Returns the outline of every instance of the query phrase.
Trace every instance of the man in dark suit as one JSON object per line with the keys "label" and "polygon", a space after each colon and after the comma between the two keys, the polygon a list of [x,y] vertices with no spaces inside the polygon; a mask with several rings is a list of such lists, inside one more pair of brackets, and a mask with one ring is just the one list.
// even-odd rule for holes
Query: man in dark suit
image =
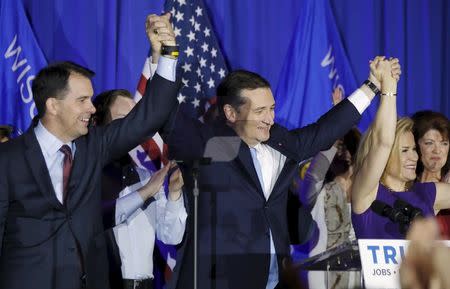
{"label": "man in dark suit", "polygon": [[[335,140],[345,134],[357,121],[380,87],[377,66],[371,65],[370,80],[349,97],[320,118],[317,122],[302,128],[290,131],[274,123],[275,102],[268,82],[257,74],[242,70],[230,73],[217,88],[219,116],[212,126],[178,115],[173,132],[168,140],[169,152],[174,159],[185,160],[182,169],[186,189],[192,191],[194,186],[193,176],[198,176],[199,199],[198,220],[198,288],[241,289],[285,288],[280,274],[283,268],[283,258],[289,256],[289,240],[287,213],[287,190],[297,170],[299,162],[332,145]],[[173,281],[177,288],[193,288],[193,219],[193,212],[191,204],[187,224],[187,233],[182,262],[177,265]],[[195,166],[202,157],[212,157],[212,164]]]}
{"label": "man in dark suit", "polygon": [[[115,121],[104,127],[89,128],[90,117],[96,112],[91,100],[93,90],[90,79],[94,72],[73,63],[67,62],[51,65],[41,70],[33,81],[32,91],[38,114],[33,124],[26,133],[0,146],[0,288],[16,289],[31,288],[108,288],[106,255],[104,239],[93,239],[103,231],[101,208],[101,193],[100,178],[102,169],[105,164],[125,154],[148,136],[152,135],[164,125],[170,113],[176,106],[176,97],[179,86],[175,79],[176,60],[161,56],[158,70],[141,102],[123,119]],[[141,204],[145,196],[160,188],[153,184],[137,190],[132,199],[127,197],[118,213],[123,220]]]}

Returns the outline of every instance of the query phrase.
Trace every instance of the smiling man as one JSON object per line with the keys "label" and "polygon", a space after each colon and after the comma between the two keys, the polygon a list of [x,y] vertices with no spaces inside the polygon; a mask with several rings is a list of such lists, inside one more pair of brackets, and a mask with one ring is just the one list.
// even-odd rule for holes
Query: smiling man
{"label": "smiling man", "polygon": [[[89,128],[90,118],[96,111],[91,101],[94,91],[90,79],[95,73],[75,63],[64,62],[51,65],[41,70],[33,81],[32,90],[38,114],[30,128],[22,135],[0,146],[0,288],[18,289],[33,288],[73,289],[78,288],[109,288],[107,274],[107,263],[104,239],[95,239],[103,230],[101,210],[101,193],[100,178],[103,166],[112,160],[125,154],[148,136],[153,134],[163,126],[175,106],[178,86],[175,80],[176,60],[161,56],[156,74],[149,86],[143,99],[127,116],[104,127]],[[121,212],[125,217],[137,209],[125,201]],[[155,194],[159,187],[145,187],[145,194]]]}
{"label": "smiling man", "polygon": [[[340,103],[314,123],[303,128],[290,131],[274,123],[275,101],[268,81],[257,74],[239,69],[226,76],[217,88],[218,119],[210,124],[204,124],[179,114],[176,119],[173,132],[168,140],[169,151],[176,160],[187,160],[181,165],[186,188],[193,190],[195,182],[192,175],[198,175],[199,200],[198,205],[198,288],[235,289],[261,289],[286,288],[287,284],[282,280],[283,258],[289,257],[289,241],[287,211],[288,189],[301,161],[332,145],[335,140],[342,136],[355,124],[376,93],[380,83],[374,75],[348,98]],[[181,263],[177,263],[171,286],[179,288],[193,288],[194,249],[193,220],[194,213],[191,205],[187,224],[187,235]],[[299,217],[299,230],[303,240],[310,239],[313,227],[307,218]],[[199,160],[206,155],[212,158],[211,164],[194,168],[192,160]],[[218,140],[221,145],[217,151],[208,151],[210,140]],[[230,138],[236,139],[239,144],[235,150],[228,150],[228,156],[224,158],[224,151],[232,147]]]}

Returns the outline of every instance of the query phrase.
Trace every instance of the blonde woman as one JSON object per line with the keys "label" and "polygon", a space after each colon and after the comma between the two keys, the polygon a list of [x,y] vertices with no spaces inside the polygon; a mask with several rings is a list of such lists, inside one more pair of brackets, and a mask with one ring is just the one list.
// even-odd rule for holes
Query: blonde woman
{"label": "blonde woman", "polygon": [[[375,72],[381,74],[381,91],[380,106],[374,121],[361,142],[357,155],[355,166],[355,173],[351,196],[352,196],[352,221],[357,238],[403,239],[404,235],[399,224],[395,223],[388,218],[375,213],[371,208],[372,203],[376,200],[392,207],[398,198],[421,210],[424,215],[435,215],[433,211],[450,207],[450,185],[442,183],[412,183],[416,178],[416,169],[418,158],[414,137],[412,132],[413,124],[412,120],[408,118],[403,118],[397,121],[396,104],[397,83],[400,73],[400,66],[397,59],[386,60],[382,57],[376,59],[371,65],[376,67]],[[391,69],[392,73],[385,73]]]}

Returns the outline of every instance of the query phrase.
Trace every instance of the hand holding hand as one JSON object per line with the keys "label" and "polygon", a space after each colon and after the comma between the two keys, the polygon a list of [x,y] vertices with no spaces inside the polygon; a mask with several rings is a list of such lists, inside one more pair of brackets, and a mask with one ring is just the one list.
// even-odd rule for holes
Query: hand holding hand
{"label": "hand holding hand", "polygon": [[170,13],[166,13],[160,16],[154,14],[148,15],[145,23],[146,27],[146,33],[149,39],[152,49],[152,60],[155,64],[159,58],[161,50],[162,45],[175,46],[176,44],[175,34],[170,20],[171,15]]}
{"label": "hand holding hand", "polygon": [[153,174],[148,182],[144,186],[137,190],[138,192],[141,196],[144,201],[148,200],[149,198],[154,196],[161,188],[164,182],[164,180],[169,170],[169,166],[165,166]]}

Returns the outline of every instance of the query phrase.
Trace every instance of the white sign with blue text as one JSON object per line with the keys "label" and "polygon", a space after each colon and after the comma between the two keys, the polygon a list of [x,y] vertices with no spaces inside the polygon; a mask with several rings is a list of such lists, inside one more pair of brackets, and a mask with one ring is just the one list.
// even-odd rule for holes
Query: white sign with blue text
{"label": "white sign with blue text", "polygon": [[362,267],[362,271],[364,278],[365,288],[370,289],[400,289],[399,274],[399,270],[401,261],[405,255],[409,241],[403,240],[389,240],[367,239],[359,239],[358,242]]}

